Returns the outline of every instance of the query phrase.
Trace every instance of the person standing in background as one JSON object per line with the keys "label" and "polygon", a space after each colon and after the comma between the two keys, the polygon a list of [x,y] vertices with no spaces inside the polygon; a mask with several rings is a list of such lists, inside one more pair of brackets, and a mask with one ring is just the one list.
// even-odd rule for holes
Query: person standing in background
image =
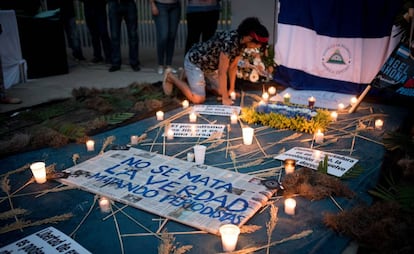
{"label": "person standing in background", "polygon": [[221,9],[220,0],[188,0],[186,11],[187,27],[187,38],[185,48],[185,53],[187,53],[192,46],[200,41],[205,42],[213,36],[217,29],[220,12]]}
{"label": "person standing in background", "polygon": [[[111,43],[108,30],[107,19],[107,9],[106,11],[107,2],[104,0],[80,0],[83,2],[85,19],[89,32],[91,36],[93,51],[93,57],[92,62],[95,63],[104,62],[109,63],[111,58]],[[102,56],[102,48],[105,58],[105,60]]]}
{"label": "person standing in background", "polygon": [[180,20],[181,12],[181,5],[179,0],[150,0],[151,10],[152,15],[155,23],[156,28],[157,46],[157,61],[159,66],[157,71],[160,75],[164,73],[164,68],[171,70],[174,74],[177,71],[171,67],[174,54],[177,31]]}
{"label": "person standing in background", "polygon": [[109,68],[109,72],[112,72],[120,70],[122,61],[121,48],[121,28],[122,20],[126,22],[128,38],[129,56],[129,63],[131,67],[134,71],[140,71],[139,50],[138,29],[137,25],[138,21],[137,10],[137,6],[135,0],[108,0],[108,14],[110,26],[111,48],[111,67]]}

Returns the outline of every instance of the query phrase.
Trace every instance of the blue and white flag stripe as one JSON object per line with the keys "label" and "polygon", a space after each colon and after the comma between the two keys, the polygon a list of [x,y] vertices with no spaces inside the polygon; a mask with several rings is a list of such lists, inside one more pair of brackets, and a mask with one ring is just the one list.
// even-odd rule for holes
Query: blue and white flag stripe
{"label": "blue and white flag stripe", "polygon": [[364,84],[369,84],[378,72],[395,45],[395,42],[391,42],[391,33],[395,16],[400,9],[399,0],[280,0],[280,10],[277,29],[278,34],[275,46],[275,59],[279,66],[276,72],[275,80],[296,89],[323,90],[356,94],[360,92]]}

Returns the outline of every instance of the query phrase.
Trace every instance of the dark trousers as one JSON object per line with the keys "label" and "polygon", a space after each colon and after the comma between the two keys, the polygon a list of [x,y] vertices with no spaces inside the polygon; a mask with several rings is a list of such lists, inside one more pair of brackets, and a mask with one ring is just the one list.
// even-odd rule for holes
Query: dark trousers
{"label": "dark trousers", "polygon": [[212,37],[216,31],[220,14],[219,10],[215,10],[215,11],[187,13],[187,35],[186,46],[185,48],[186,52],[196,43],[201,41],[205,41]]}

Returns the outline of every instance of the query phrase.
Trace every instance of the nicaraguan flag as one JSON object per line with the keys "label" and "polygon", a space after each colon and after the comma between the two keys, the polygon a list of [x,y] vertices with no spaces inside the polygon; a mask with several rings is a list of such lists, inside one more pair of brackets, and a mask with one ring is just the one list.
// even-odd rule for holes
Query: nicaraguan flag
{"label": "nicaraguan flag", "polygon": [[397,14],[402,8],[403,0],[280,0],[280,9],[278,17],[277,38],[275,45],[275,60],[278,65],[275,75],[275,81],[295,89],[322,90],[352,94],[360,93],[373,79],[395,46],[391,36],[394,21]]}

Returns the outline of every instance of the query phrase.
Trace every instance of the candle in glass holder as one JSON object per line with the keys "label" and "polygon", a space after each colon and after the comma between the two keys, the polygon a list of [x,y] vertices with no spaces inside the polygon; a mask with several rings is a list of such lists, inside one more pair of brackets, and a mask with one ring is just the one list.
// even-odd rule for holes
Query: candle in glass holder
{"label": "candle in glass holder", "polygon": [[334,112],[331,112],[330,117],[331,115],[331,120],[335,122],[336,120],[337,122],[338,113],[336,111],[332,111]]}
{"label": "candle in glass holder", "polygon": [[345,109],[345,105],[343,103],[339,103],[338,106],[338,111],[343,111]]}
{"label": "candle in glass holder", "polygon": [[284,206],[284,210],[286,214],[290,215],[294,215],[295,213],[296,203],[295,199],[291,198],[287,198],[286,200],[285,198]]}
{"label": "candle in glass holder", "polygon": [[131,145],[137,145],[138,143],[138,136],[137,135],[133,135],[130,137],[130,141]]}
{"label": "candle in glass holder", "polygon": [[189,121],[192,122],[196,122],[197,120],[197,116],[195,112],[191,112],[189,115]]}
{"label": "candle in glass holder", "polygon": [[219,231],[221,236],[223,251],[226,252],[230,252],[235,250],[240,232],[240,228],[237,226],[233,224],[225,224],[221,226],[220,225]]}
{"label": "candle in glass holder", "polygon": [[276,93],[276,88],[274,86],[270,86],[268,89],[268,93],[271,95],[277,94]]}
{"label": "candle in glass holder", "polygon": [[86,143],[87,152],[88,151],[94,151],[94,147],[95,143],[93,140],[88,140]]}
{"label": "candle in glass holder", "polygon": [[380,130],[382,129],[383,125],[383,120],[379,119],[375,120],[375,129]]}
{"label": "candle in glass holder", "polygon": [[294,173],[295,169],[296,161],[293,159],[285,159],[284,161],[284,165],[285,173],[288,174]]}
{"label": "candle in glass holder", "polygon": [[283,99],[284,97],[284,103],[290,103],[290,95],[291,94],[288,93],[284,94]]}
{"label": "candle in glass holder", "polygon": [[231,121],[231,124],[236,124],[238,120],[238,116],[237,113],[233,112],[230,117]]}
{"label": "candle in glass holder", "polygon": [[99,205],[101,212],[106,213],[110,212],[111,210],[111,202],[108,198],[104,197],[101,197],[99,200]]}
{"label": "candle in glass holder", "polygon": [[156,114],[156,118],[158,121],[162,121],[164,118],[164,112],[162,111],[157,111]]}
{"label": "candle in glass holder", "polygon": [[314,108],[315,102],[316,101],[315,97],[312,96],[308,98],[308,107],[312,109]]}
{"label": "candle in glass holder", "polygon": [[183,109],[185,109],[189,107],[189,101],[187,100],[183,100],[182,105]]}
{"label": "candle in glass holder", "polygon": [[236,98],[236,94],[233,90],[230,94],[230,98],[233,100],[237,99]]}
{"label": "candle in glass holder", "polygon": [[36,183],[40,184],[45,183],[47,179],[46,176],[46,172],[45,163],[43,162],[35,162],[30,165],[30,168],[32,172],[32,173],[36,182]]}
{"label": "candle in glass holder", "polygon": [[350,100],[350,104],[353,105],[355,105],[357,102],[357,98],[356,97],[352,97]]}
{"label": "candle in glass holder", "polygon": [[266,92],[265,91],[262,95],[262,99],[266,102],[267,102],[269,98],[269,94]]}
{"label": "candle in glass holder", "polygon": [[315,138],[315,143],[320,144],[324,142],[324,135],[319,129],[315,134],[314,140]]}
{"label": "candle in glass holder", "polygon": [[243,141],[244,145],[251,145],[253,140],[254,130],[253,128],[249,127],[243,127],[242,129]]}

